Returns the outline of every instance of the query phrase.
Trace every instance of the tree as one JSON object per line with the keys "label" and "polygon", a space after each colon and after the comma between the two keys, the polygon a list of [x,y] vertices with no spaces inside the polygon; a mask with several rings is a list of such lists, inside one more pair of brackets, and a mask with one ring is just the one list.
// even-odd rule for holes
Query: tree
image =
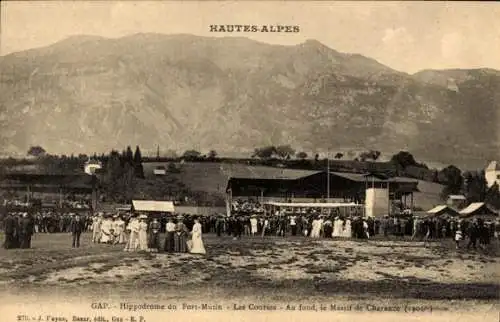
{"label": "tree", "polygon": [[[133,164],[134,160],[134,154],[130,146],[127,146],[127,148],[125,154],[125,159],[129,164]],[[140,154],[140,151],[139,152]]]}
{"label": "tree", "polygon": [[276,147],[275,152],[276,155],[280,158],[284,160],[284,159],[288,159],[293,155],[295,154],[295,150],[289,145],[283,145]]}
{"label": "tree", "polygon": [[299,159],[303,160],[307,159],[308,156],[307,153],[302,151],[303,152],[298,152],[296,156]]}
{"label": "tree", "polygon": [[141,152],[139,146],[136,146],[136,149],[133,158],[133,165],[135,176],[139,178],[144,178],[144,172],[142,162],[142,157]]}
{"label": "tree", "polygon": [[371,160],[375,161],[380,157],[381,153],[380,151],[379,151],[372,150],[368,151],[360,153],[359,158],[362,162],[366,161],[367,160]]}
{"label": "tree", "polygon": [[199,151],[193,150],[188,150],[184,152],[182,157],[187,160],[193,160],[197,159],[201,157],[201,153]]}
{"label": "tree", "polygon": [[261,159],[270,159],[276,152],[276,147],[272,146],[265,146],[267,147],[257,148],[255,149],[253,154],[252,157],[257,157]]}
{"label": "tree", "polygon": [[437,169],[433,169],[432,174],[432,182],[437,183],[439,183],[439,173]]}
{"label": "tree", "polygon": [[218,155],[216,151],[214,150],[210,150],[208,154],[208,158],[212,160],[216,159],[217,155]]}
{"label": "tree", "polygon": [[455,166],[451,165],[441,170],[438,174],[439,182],[445,185],[441,194],[442,199],[446,199],[448,195],[453,194],[460,194],[462,190],[463,184],[463,179],[461,170]]}
{"label": "tree", "polygon": [[400,152],[396,154],[391,157],[391,162],[396,165],[401,167],[403,169],[409,166],[413,166],[417,164],[413,156],[413,155],[406,151],[400,151]]}
{"label": "tree", "polygon": [[483,202],[485,199],[488,191],[487,182],[485,176],[484,171],[480,172],[466,172],[464,175],[465,183],[464,181],[465,187],[465,193],[468,203],[479,202]]}
{"label": "tree", "polygon": [[106,170],[104,176],[103,181],[105,193],[108,198],[114,200],[119,200],[120,196],[123,191],[123,187],[121,183],[121,179],[124,173],[120,160],[120,156],[118,152],[113,150],[109,155],[105,167]]}
{"label": "tree", "polygon": [[492,206],[498,210],[499,208],[500,210],[500,195],[499,184],[495,183],[487,190],[485,198],[485,203]]}
{"label": "tree", "polygon": [[342,159],[344,157],[343,153],[339,153],[341,152],[337,153],[336,153],[334,158],[337,159]]}
{"label": "tree", "polygon": [[31,146],[28,151],[27,154],[29,156],[36,157],[40,157],[45,155],[46,154],[46,150],[40,146]]}
{"label": "tree", "polygon": [[180,169],[178,169],[174,163],[169,163],[167,167],[167,171],[171,173],[179,173],[181,172]]}

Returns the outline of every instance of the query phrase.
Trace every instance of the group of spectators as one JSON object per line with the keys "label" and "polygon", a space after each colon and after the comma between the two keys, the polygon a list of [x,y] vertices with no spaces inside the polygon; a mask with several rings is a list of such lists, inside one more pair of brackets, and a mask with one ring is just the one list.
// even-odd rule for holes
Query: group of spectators
{"label": "group of spectators", "polygon": [[250,199],[236,199],[232,201],[231,206],[231,211],[235,213],[263,213],[264,209],[261,204],[257,201]]}
{"label": "group of spectators", "polygon": [[[490,244],[492,238],[498,238],[500,231],[500,220],[485,221],[480,218],[472,219],[460,219],[449,217],[386,216],[382,218],[364,218],[355,212],[348,216],[337,213],[325,214],[312,210],[308,212],[294,212],[281,209],[272,214],[266,214],[261,212],[258,204],[238,203],[238,211],[229,216],[222,214],[214,214],[210,216],[197,216],[186,214],[165,214],[155,215],[153,222],[157,227],[150,230],[166,234],[168,223],[172,218],[176,226],[182,226],[184,230],[190,232],[197,221],[203,234],[212,233],[218,236],[231,236],[236,239],[245,236],[301,236],[313,238],[334,238],[339,237],[365,239],[379,235],[384,237],[395,236],[422,241],[426,244],[430,241],[450,238],[455,240],[457,247],[461,247],[462,241],[468,240],[467,248],[485,247]],[[41,212],[10,212],[4,217],[2,226],[6,236],[4,248],[31,248],[31,236],[36,233],[55,233],[60,232],[77,234],[78,238],[73,241],[73,247],[79,247],[79,234],[88,231],[93,231],[93,241],[97,243],[126,244],[125,232],[133,215],[129,213],[123,214],[102,214],[92,217],[89,212],[73,213],[68,212],[62,213],[45,211]]]}

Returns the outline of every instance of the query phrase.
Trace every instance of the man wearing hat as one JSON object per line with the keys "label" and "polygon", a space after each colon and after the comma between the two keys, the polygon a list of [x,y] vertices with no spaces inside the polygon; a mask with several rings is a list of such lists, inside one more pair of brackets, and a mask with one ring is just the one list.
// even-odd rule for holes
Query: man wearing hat
{"label": "man wearing hat", "polygon": [[159,251],[160,247],[160,241],[159,237],[161,226],[161,225],[157,218],[155,216],[149,225],[149,248],[153,251]]}
{"label": "man wearing hat", "polygon": [[33,219],[29,216],[27,212],[24,212],[22,215],[19,239],[20,247],[23,248],[31,248],[31,239],[34,232],[34,226]]}
{"label": "man wearing hat", "polygon": [[185,219],[181,216],[177,217],[177,222],[174,237],[174,251],[180,253],[186,253],[187,251],[187,228],[183,221]]}
{"label": "man wearing hat", "polygon": [[224,219],[222,215],[218,215],[216,219],[215,226],[216,233],[219,238],[223,232],[224,228]]}
{"label": "man wearing hat", "polygon": [[172,217],[170,217],[166,225],[166,232],[165,243],[164,248],[165,252],[173,252],[174,250],[174,235],[176,230],[176,226],[174,222]]}
{"label": "man wearing hat", "polygon": [[72,219],[70,225],[70,230],[72,234],[72,247],[75,248],[79,248],[80,246],[80,237],[82,232],[84,228],[84,223],[79,214],[73,214]]}
{"label": "man wearing hat", "polygon": [[15,241],[16,225],[16,219],[13,215],[13,214],[9,212],[5,218],[4,221],[4,230],[5,234],[4,247],[5,249],[9,249],[14,248]]}

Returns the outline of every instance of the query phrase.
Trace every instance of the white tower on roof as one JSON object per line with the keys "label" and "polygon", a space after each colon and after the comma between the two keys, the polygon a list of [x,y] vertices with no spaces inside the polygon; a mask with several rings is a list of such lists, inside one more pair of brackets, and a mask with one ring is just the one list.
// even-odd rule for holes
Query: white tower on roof
{"label": "white tower on roof", "polygon": [[496,182],[498,186],[499,184],[499,191],[500,189],[500,164],[496,161],[492,161],[485,170],[485,178],[489,187],[493,186]]}

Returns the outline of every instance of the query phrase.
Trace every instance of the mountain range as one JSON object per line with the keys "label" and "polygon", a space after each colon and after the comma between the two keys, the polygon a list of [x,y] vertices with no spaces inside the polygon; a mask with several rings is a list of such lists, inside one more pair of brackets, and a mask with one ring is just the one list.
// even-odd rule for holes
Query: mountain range
{"label": "mountain range", "polygon": [[42,145],[49,153],[70,154],[101,152],[137,145],[144,151],[156,152],[157,145],[163,150],[215,150],[220,153],[248,153],[259,146],[289,144],[299,151],[314,153],[328,151],[341,152],[377,149],[387,156],[401,150],[411,151],[418,160],[469,167],[483,167],[489,160],[500,159],[500,71],[491,69],[424,70],[412,75],[394,70],[362,55],[341,53],[314,40],[291,46],[273,45],[236,37],[216,38],[187,35],[137,34],[116,39],[93,36],[73,36],[49,46],[15,53],[0,57],[0,133],[4,155],[25,154],[31,145]]}

